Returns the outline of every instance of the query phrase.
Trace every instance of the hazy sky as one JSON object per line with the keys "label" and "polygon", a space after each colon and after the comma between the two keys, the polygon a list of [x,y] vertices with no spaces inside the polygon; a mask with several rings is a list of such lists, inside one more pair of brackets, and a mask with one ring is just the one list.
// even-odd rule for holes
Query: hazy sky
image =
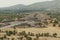
{"label": "hazy sky", "polygon": [[51,1],[49,0],[0,0],[0,7],[6,7],[18,4],[23,4],[27,5],[37,2],[47,1]]}

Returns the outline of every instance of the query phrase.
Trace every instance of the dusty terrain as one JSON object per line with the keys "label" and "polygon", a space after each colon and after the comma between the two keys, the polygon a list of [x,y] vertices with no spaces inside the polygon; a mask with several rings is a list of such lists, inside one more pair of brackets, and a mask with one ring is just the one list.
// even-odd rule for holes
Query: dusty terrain
{"label": "dusty terrain", "polygon": [[[58,27],[50,27],[46,28],[16,28],[16,30],[18,33],[24,31],[26,31],[26,33],[31,32],[35,34],[38,33],[47,33],[48,32],[51,36],[54,32],[55,33],[59,34],[56,36],[60,37],[60,28]],[[39,37],[39,40],[60,40],[60,38],[48,37]],[[4,28],[6,29],[2,29],[0,30],[7,31],[5,30],[12,31],[15,29],[11,28]],[[12,38],[13,38],[14,36],[15,40],[18,40],[15,38],[19,37],[17,35],[13,36],[13,35],[9,37]],[[34,36],[31,38],[36,38]],[[0,32],[0,34],[1,34],[1,33]]]}

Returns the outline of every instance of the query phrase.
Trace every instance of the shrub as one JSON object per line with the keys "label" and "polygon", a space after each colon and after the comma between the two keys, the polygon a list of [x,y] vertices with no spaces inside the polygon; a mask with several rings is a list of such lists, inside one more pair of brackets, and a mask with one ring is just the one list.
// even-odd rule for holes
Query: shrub
{"label": "shrub", "polygon": [[49,35],[49,33],[44,33],[44,36],[48,37]]}
{"label": "shrub", "polygon": [[28,32],[28,35],[30,35],[30,32]]}
{"label": "shrub", "polygon": [[6,31],[6,35],[11,36],[12,32],[13,31]]}
{"label": "shrub", "polygon": [[5,34],[4,37],[5,38],[7,38]]}
{"label": "shrub", "polygon": [[57,26],[60,27],[60,24]]}
{"label": "shrub", "polygon": [[37,40],[37,38],[34,38],[34,40]]}
{"label": "shrub", "polygon": [[32,38],[30,37],[25,38],[28,40],[32,40]]}
{"label": "shrub", "polygon": [[27,32],[23,31],[18,34],[20,35],[26,35],[26,33]]}
{"label": "shrub", "polygon": [[57,37],[57,33],[55,33],[54,32],[53,37]]}
{"label": "shrub", "polygon": [[13,33],[14,36],[17,32],[15,30],[11,33]]}
{"label": "shrub", "polygon": [[22,38],[24,37],[20,37],[20,40],[24,39]]}
{"label": "shrub", "polygon": [[0,40],[3,40],[5,38],[1,37],[0,36]]}
{"label": "shrub", "polygon": [[36,34],[36,38],[39,38],[39,36],[40,35]]}
{"label": "shrub", "polygon": [[57,24],[53,23],[53,27],[57,26],[55,25]]}
{"label": "shrub", "polygon": [[40,36],[43,36],[45,34],[41,33]]}
{"label": "shrub", "polygon": [[14,38],[11,39],[14,40]]}
{"label": "shrub", "polygon": [[29,35],[25,34],[24,37],[27,38],[28,36]]}
{"label": "shrub", "polygon": [[34,33],[31,33],[30,36],[34,36]]}
{"label": "shrub", "polygon": [[30,36],[34,36],[34,33],[32,33],[28,32],[29,37]]}

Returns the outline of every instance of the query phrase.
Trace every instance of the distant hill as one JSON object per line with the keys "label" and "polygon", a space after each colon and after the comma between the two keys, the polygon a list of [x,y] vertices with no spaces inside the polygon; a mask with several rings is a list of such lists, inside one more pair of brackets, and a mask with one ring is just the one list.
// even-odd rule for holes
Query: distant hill
{"label": "distant hill", "polygon": [[39,2],[29,5],[25,5],[21,4],[15,5],[10,7],[0,8],[0,12],[1,10],[4,11],[11,11],[9,12],[14,11],[14,12],[19,11],[17,12],[21,11],[32,10],[60,10],[60,0],[53,0],[55,1],[51,1]]}

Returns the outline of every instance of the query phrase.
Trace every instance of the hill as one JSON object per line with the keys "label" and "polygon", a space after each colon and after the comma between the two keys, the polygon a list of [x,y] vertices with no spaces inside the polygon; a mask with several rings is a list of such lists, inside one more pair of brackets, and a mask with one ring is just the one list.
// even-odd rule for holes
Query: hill
{"label": "hill", "polygon": [[29,5],[18,4],[10,7],[1,8],[1,10],[5,10],[9,11],[7,10],[12,11],[10,10],[15,11],[20,11],[33,10],[45,10],[43,9],[48,10],[60,10],[60,1],[58,0],[57,1],[55,0],[53,1],[51,1],[39,2]]}

